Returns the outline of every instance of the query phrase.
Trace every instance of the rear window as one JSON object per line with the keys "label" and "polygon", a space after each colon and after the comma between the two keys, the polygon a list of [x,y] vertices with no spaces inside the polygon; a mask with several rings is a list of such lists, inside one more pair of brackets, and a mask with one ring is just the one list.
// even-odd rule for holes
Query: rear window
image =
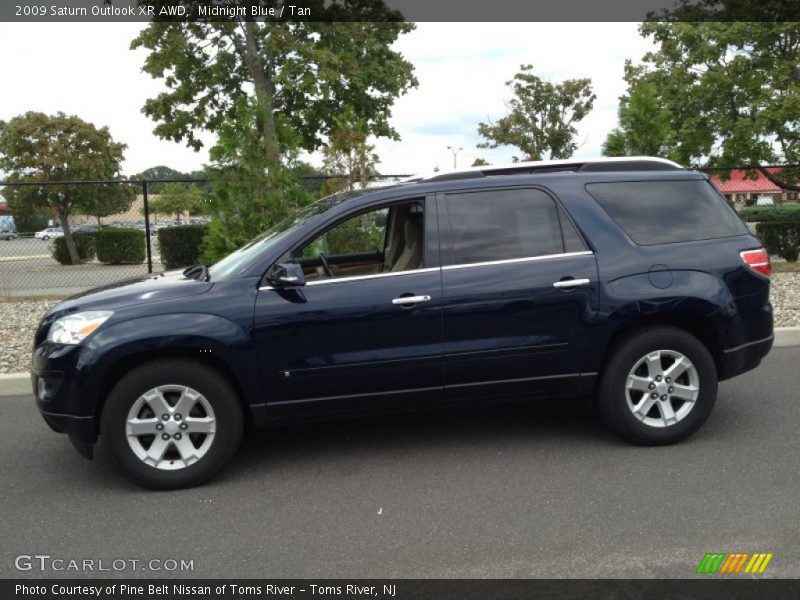
{"label": "rear window", "polygon": [[695,180],[691,181],[662,181],[595,183],[586,185],[587,191],[609,214],[638,245],[649,245],[693,241],[741,235],[748,232],[734,212],[707,181]]}

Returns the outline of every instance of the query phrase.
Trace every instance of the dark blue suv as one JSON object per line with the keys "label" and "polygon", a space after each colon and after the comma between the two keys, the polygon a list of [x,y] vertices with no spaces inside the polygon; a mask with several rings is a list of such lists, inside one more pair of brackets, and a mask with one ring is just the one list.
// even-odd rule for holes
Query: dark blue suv
{"label": "dark blue suv", "polygon": [[521,399],[592,396],[607,422],[627,439],[640,444],[666,444],[686,438],[700,427],[714,406],[719,381],[756,367],[773,345],[769,256],[703,175],[659,159],[630,159],[516,164],[509,167],[486,167],[324,198],[214,265],[160,274],[97,289],[59,303],[44,316],[36,336],[32,362],[33,387],[42,416],[55,431],[67,433],[80,453],[89,458],[100,435],[114,463],[134,482],[154,489],[196,485],[214,475],[234,455],[246,424],[256,426],[385,411],[449,407]]}

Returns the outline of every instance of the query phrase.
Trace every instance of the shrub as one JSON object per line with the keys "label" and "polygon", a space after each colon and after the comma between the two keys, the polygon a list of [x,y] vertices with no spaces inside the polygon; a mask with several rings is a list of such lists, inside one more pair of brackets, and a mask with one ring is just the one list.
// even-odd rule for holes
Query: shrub
{"label": "shrub", "polygon": [[757,234],[769,254],[780,256],[786,260],[792,262],[796,262],[800,253],[800,220],[796,221],[776,222],[759,222],[756,227]]}
{"label": "shrub", "polygon": [[203,239],[207,230],[207,225],[186,225],[159,229],[158,236],[161,260],[167,269],[175,269],[200,263]]}
{"label": "shrub", "polygon": [[115,264],[138,264],[143,262],[145,257],[145,233],[137,229],[111,228],[99,230],[95,235],[95,245],[98,260],[104,263]]}
{"label": "shrub", "polygon": [[[95,241],[93,235],[79,234],[75,234],[72,236],[75,243],[76,249],[81,262],[91,261],[95,255]],[[53,240],[54,244],[52,254],[53,258],[63,265],[71,265],[72,261],[67,248],[65,237],[58,237]]]}
{"label": "shrub", "polygon": [[747,222],[777,222],[800,221],[800,204],[784,204],[773,206],[756,206],[744,207],[738,211],[741,218]]}

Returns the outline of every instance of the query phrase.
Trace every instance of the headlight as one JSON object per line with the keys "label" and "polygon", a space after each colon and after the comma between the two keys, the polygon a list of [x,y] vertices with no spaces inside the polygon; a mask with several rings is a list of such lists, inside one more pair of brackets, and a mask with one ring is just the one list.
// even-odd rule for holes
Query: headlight
{"label": "headlight", "polygon": [[113,313],[113,311],[87,311],[73,314],[57,319],[51,326],[48,333],[47,340],[51,342],[62,344],[78,344],[104,323]]}

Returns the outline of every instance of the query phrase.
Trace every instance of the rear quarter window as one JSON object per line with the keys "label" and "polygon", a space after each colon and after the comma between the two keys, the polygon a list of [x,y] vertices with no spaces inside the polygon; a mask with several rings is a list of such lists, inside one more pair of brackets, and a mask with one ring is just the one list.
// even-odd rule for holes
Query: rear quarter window
{"label": "rear quarter window", "polygon": [[587,184],[586,190],[629,236],[637,245],[651,245],[729,237],[749,233],[746,228],[726,202],[706,180],[693,180],[689,181],[654,181],[599,183]]}

